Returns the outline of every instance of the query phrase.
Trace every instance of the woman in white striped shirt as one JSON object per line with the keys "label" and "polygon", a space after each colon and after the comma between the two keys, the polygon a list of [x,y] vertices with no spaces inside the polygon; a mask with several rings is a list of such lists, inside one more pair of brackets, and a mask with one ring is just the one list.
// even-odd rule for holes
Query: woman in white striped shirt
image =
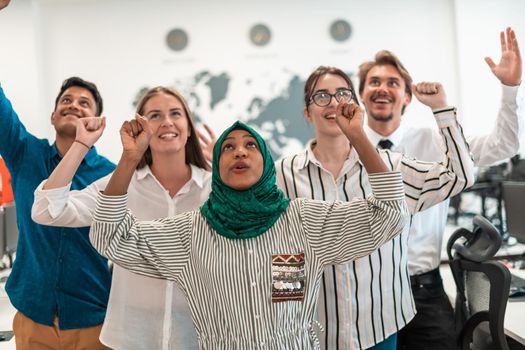
{"label": "woman in white striped shirt", "polygon": [[175,280],[187,295],[201,349],[311,349],[320,347],[315,332],[314,318],[320,279],[324,266],[350,261],[367,254],[399,233],[406,223],[407,216],[400,174],[390,172],[364,134],[362,127],[362,112],[355,104],[340,103],[337,115],[338,124],[355,145],[368,172],[373,194],[366,199],[332,203],[302,199],[289,201],[276,186],[274,165],[265,143],[257,133],[243,123],[237,122],[223,133],[214,147],[213,160],[212,191],[208,200],[200,210],[157,221],[138,221],[126,207],[128,185],[134,169],[149,141],[150,133],[147,123],[141,118],[125,124],[121,130],[124,149],[120,162],[103,194],[99,198],[90,235],[91,242],[98,251],[126,269],[147,276]]}
{"label": "woman in white striped shirt", "polygon": [[[196,209],[207,199],[211,188],[211,175],[197,136],[198,132],[194,125],[191,113],[182,95],[170,88],[157,87],[147,91],[138,103],[136,111],[147,118],[149,124],[154,133],[144,155],[134,171],[129,190],[129,207],[140,219],[149,220],[170,216]],[[173,282],[139,275],[115,265],[113,272],[112,283],[107,312],[100,337],[102,343],[113,349],[138,350],[160,349],[165,350],[197,349],[197,339],[187,302],[182,291]],[[36,189],[32,215],[33,219],[40,224],[71,227],[90,226],[98,194],[107,186],[110,176],[101,179],[80,191],[70,191],[71,178],[88,150],[87,146],[93,145],[103,132],[103,120],[99,118],[85,118],[80,120],[77,129],[77,140],[49,178]]]}
{"label": "woman in white striped shirt", "polygon": [[[396,349],[396,332],[407,324],[415,315],[415,310],[407,267],[407,243],[409,225],[404,232],[368,256],[355,260],[348,264],[327,267],[323,275],[318,311],[318,319],[325,329],[321,342],[323,349]],[[313,124],[315,137],[301,153],[281,159],[276,163],[278,184],[289,198],[304,198],[347,201],[368,196],[371,192],[367,171],[362,164],[360,155],[354,150],[355,146],[337,126],[333,118],[339,101],[356,101],[353,85],[348,76],[338,68],[321,66],[312,73],[305,84],[304,103],[304,118]],[[473,161],[452,107],[433,111],[443,139],[443,162],[423,162],[389,151],[379,151],[379,155],[393,171],[400,171],[403,178],[408,208],[411,214],[424,210],[473,184],[474,180]],[[398,96],[378,94],[373,97],[378,108],[386,108],[390,105],[404,101]],[[387,83],[389,87],[404,90],[399,80],[392,78]],[[427,98],[443,99],[442,95],[436,94]],[[424,140],[427,135],[417,135]]]}

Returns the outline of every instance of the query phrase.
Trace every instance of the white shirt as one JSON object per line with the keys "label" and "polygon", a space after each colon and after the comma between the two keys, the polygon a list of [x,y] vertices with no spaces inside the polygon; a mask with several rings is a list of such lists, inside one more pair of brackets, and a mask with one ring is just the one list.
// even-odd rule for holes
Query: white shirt
{"label": "white shirt", "polygon": [[[183,293],[173,282],[139,275],[114,265],[112,283],[106,316],[100,336],[102,343],[114,349],[139,350],[164,349],[196,349],[198,345],[195,331],[186,299]],[[128,206],[141,220],[150,220],[167,217],[197,209],[208,197],[211,187],[211,173],[191,165],[192,178],[172,198],[153,175],[151,169],[147,166],[134,172],[128,191]],[[69,186],[48,190],[42,190],[43,182],[35,192],[35,200],[32,211],[33,220],[41,224],[71,227],[90,226],[96,206],[96,202],[99,192],[104,190],[112,174],[110,174],[80,191],[69,191]]]}
{"label": "white shirt", "polygon": [[[232,239],[220,235],[212,229],[200,212],[196,211],[155,221],[138,221],[126,207],[126,196],[100,196],[90,233],[90,240],[96,249],[115,263],[141,274],[175,280],[186,292],[198,334],[200,349],[233,349],[300,350],[317,349],[319,345],[315,336],[315,310],[323,268],[328,265],[344,263],[368,254],[389,239],[400,233],[408,219],[402,181],[400,173],[390,172],[369,175],[369,181],[374,193],[366,199],[331,203],[306,199],[294,199],[267,232],[252,238]],[[240,209],[236,214],[243,216]]]}
{"label": "white shirt", "polygon": [[[471,137],[466,136],[476,166],[487,166],[499,161],[507,159],[513,156],[518,152],[520,139],[523,131],[523,91],[518,87],[511,87],[502,85],[502,98],[499,112],[492,132],[487,135]],[[408,250],[409,271],[412,276],[430,271],[439,267],[441,256],[443,236],[447,220],[449,199],[437,205],[417,214],[413,218],[410,230]],[[440,161],[443,156],[441,136],[435,129],[427,128],[410,128],[403,124],[387,138],[394,144],[391,150],[425,161]],[[376,133],[367,126],[365,130],[374,146],[382,139],[386,138]]]}
{"label": "white shirt", "polygon": [[[356,260],[349,264],[327,267],[323,275],[318,308],[318,319],[325,328],[321,342],[322,347],[327,350],[336,349],[366,349],[382,341],[400,329],[412,319],[415,314],[415,308],[408,275],[406,255],[409,225],[401,235],[388,242],[367,257]],[[455,146],[447,148],[447,153],[441,151],[441,163],[427,163],[408,158],[399,153],[384,151],[379,152],[387,166],[402,173],[406,201],[410,212],[415,213],[443,200],[453,194],[460,192],[474,181],[473,165],[466,142],[463,137],[453,109],[436,112],[435,118],[442,131],[447,144]],[[276,162],[278,184],[289,198],[303,197],[327,200],[349,200],[366,197],[370,192],[366,171],[360,162],[357,154],[353,148],[336,180],[315,157],[310,144],[304,152]]]}

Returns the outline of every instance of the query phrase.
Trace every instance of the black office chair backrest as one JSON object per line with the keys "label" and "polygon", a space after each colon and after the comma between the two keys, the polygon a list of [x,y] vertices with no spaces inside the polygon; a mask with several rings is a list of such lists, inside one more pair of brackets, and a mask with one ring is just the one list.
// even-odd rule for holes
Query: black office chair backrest
{"label": "black office chair backrest", "polygon": [[[460,228],[454,232],[447,242],[447,252],[450,262],[454,257],[454,252],[463,258],[471,261],[480,262],[485,261],[493,257],[497,252],[501,246],[502,242],[501,236],[497,229],[485,218],[479,215],[476,215],[473,220],[473,230],[471,231],[464,228]],[[462,238],[465,240],[458,240]]]}
{"label": "black office chair backrest", "polygon": [[449,256],[451,270],[457,287],[456,306],[456,328],[458,332],[458,342],[461,349],[488,349],[509,350],[504,333],[504,319],[510,284],[510,274],[507,268],[495,261],[486,261],[494,256],[501,244],[501,238],[497,230],[484,218],[477,216],[474,220],[474,230],[470,231],[463,228],[456,231],[451,237],[447,245],[447,252]]}

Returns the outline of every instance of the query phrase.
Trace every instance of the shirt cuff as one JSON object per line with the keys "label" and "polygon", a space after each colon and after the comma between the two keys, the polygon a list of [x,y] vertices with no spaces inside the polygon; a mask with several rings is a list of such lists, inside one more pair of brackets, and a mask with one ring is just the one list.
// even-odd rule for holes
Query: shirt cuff
{"label": "shirt cuff", "polygon": [[449,127],[457,124],[456,108],[451,106],[447,107],[433,110],[433,113],[439,128],[442,128]]}
{"label": "shirt cuff", "polygon": [[370,184],[375,197],[379,200],[389,200],[391,201],[404,200],[405,194],[401,172],[388,172],[368,174]]}
{"label": "shirt cuff", "polygon": [[518,91],[520,90],[521,84],[516,86],[509,86],[502,84],[501,83],[502,89],[502,103],[506,104],[513,103],[511,104],[516,104],[518,95]]}
{"label": "shirt cuff", "polygon": [[47,210],[51,218],[55,219],[62,213],[63,209],[67,204],[71,183],[70,183],[65,186],[51,189],[43,189],[44,184],[48,180],[43,180],[40,184],[36,189],[34,193],[34,200],[35,204],[39,203],[44,199],[47,203]]}
{"label": "shirt cuff", "polygon": [[128,195],[126,194],[118,196],[108,196],[100,192],[97,201],[97,206],[93,218],[95,221],[104,222],[118,222],[122,221],[126,214],[127,210],[127,205]]}

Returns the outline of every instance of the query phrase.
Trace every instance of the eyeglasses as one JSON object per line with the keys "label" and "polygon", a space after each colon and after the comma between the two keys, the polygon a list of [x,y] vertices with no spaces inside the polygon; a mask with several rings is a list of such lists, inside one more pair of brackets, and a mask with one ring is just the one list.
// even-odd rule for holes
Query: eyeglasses
{"label": "eyeglasses", "polygon": [[319,92],[313,95],[310,99],[310,103],[314,102],[317,106],[322,107],[329,105],[331,103],[332,97],[335,97],[336,101],[339,102],[342,100],[348,103],[354,99],[354,94],[352,90],[348,89],[342,89],[332,94],[325,92]]}

